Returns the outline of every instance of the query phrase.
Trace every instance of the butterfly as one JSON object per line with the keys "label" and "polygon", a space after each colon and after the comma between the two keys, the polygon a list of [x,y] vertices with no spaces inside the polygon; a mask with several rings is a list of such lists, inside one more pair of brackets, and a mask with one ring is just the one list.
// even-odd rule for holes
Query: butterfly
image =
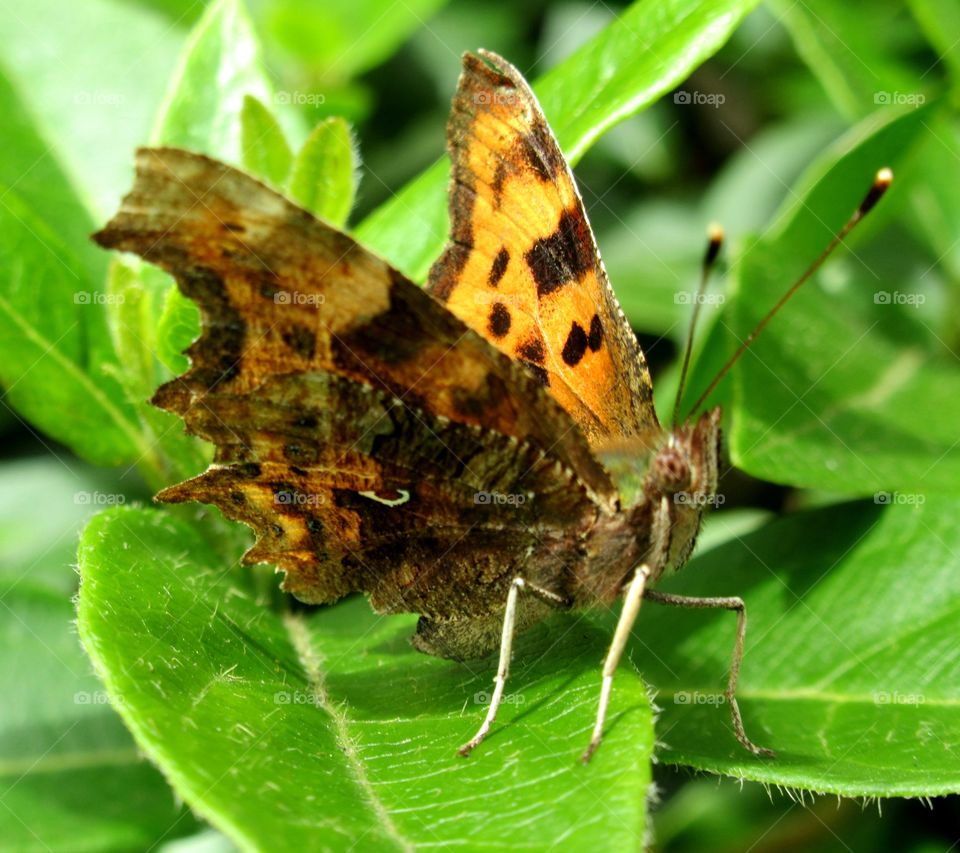
{"label": "butterfly", "polygon": [[468,755],[492,727],[508,676],[513,636],[558,610],[625,603],[602,672],[599,709],[584,760],[600,745],[614,673],[643,600],[684,607],[728,609],[738,618],[726,693],[736,739],[755,755],[773,754],[747,738],[735,696],[746,623],[741,598],[692,598],[658,592],[653,585],[688,559],[718,477],[720,409],[666,430],[657,421],[646,360],[611,288],[573,177],[533,93],[516,68],[494,53],[466,54],[447,132],[451,158],[450,241],[423,289],[347,236],[231,166],[176,148],[146,148],[137,153],[135,184],[116,215],[94,238],[104,247],[137,253],[170,273],[202,312],[202,333],[188,350],[191,368],[159,388],[151,402],[182,417],[188,431],[214,444],[211,468],[156,495],[161,502],[203,501],[253,528],[257,539],[243,561],[273,563],[285,572],[283,587],[305,603],[330,603],[352,592],[365,592],[378,613],[419,613],[413,644],[427,654],[468,660],[501,649],[494,691],[480,730],[459,751]]}

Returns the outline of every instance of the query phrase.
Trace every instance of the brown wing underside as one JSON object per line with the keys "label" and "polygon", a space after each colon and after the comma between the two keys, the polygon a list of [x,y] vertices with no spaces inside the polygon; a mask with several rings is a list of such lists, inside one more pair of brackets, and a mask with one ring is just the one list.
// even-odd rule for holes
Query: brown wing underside
{"label": "brown wing underside", "polygon": [[[135,186],[115,218],[96,238],[104,246],[136,252],[174,274],[182,291],[200,305],[203,333],[190,349],[191,370],[160,388],[153,402],[182,416],[189,430],[216,444],[215,464],[205,474],[161,492],[161,500],[204,500],[254,527],[259,539],[247,558],[274,562],[288,572],[287,587],[307,601],[329,601],[351,590],[368,590],[380,609],[414,611],[442,618],[499,608],[516,562],[536,553],[544,570],[561,572],[575,555],[570,539],[600,503],[614,500],[611,483],[564,411],[522,370],[409,281],[351,240],[242,173],[204,157],[172,148],[139,151]],[[489,578],[491,599],[461,600],[478,573]],[[477,500],[477,493],[526,496],[511,503]]]}
{"label": "brown wing underside", "polygon": [[521,360],[569,413],[594,444],[612,438],[646,435],[659,428],[652,403],[652,388],[644,357],[611,289],[575,182],[533,93],[515,68],[498,56],[483,51],[483,58],[466,53],[448,127],[448,145],[452,161],[450,202],[451,242],[431,271],[429,288],[450,310],[512,358]]}

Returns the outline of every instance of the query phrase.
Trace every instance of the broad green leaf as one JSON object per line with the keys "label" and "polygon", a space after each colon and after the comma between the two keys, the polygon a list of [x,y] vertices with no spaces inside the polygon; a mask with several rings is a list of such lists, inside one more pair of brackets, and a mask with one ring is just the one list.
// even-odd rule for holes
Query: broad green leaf
{"label": "broad green leaf", "polygon": [[951,0],[908,0],[907,4],[927,38],[936,51],[939,60],[945,64],[952,78],[954,86],[960,85],[960,38],[956,37],[960,30],[960,6]]}
{"label": "broad green leaf", "polygon": [[423,27],[437,9],[444,5],[445,0],[406,0],[402,4],[389,0],[352,0],[348,3],[332,3],[318,4],[304,0],[274,0],[268,4],[258,4],[264,7],[265,28],[272,38],[304,66],[315,69],[325,78],[331,80],[349,79],[375,66],[390,56],[414,30]]}
{"label": "broad green leaf", "polygon": [[108,331],[107,309],[114,298],[104,291],[102,280],[107,260],[87,239],[94,224],[26,108],[8,81],[0,78],[0,101],[6,121],[6,139],[11,153],[0,166],[0,181],[4,181],[0,211],[0,381],[6,390],[2,405],[13,408],[48,435],[71,447],[76,453],[101,465],[144,459],[148,468],[157,460],[141,436],[134,409],[128,403],[120,380],[121,368]]}
{"label": "broad green leaf", "polygon": [[[931,118],[923,147],[917,157],[917,169],[911,201],[912,209],[903,216],[905,223],[918,238],[930,246],[933,256],[925,269],[929,271],[942,270],[952,287],[949,295],[955,306],[960,298],[960,242],[957,238],[960,233],[960,194],[956,191],[960,183],[960,117],[944,109],[940,114]],[[960,312],[955,309],[942,312],[949,325],[944,330],[943,337],[948,340],[960,340]]]}
{"label": "broad green leaf", "polygon": [[74,568],[76,535],[86,515],[125,496],[73,460],[59,462],[48,457],[5,465],[0,471],[0,639],[4,653],[0,658],[0,804],[0,846],[8,850],[73,850],[106,851],[146,849],[163,838],[172,839],[196,829],[196,821],[178,805],[162,777],[141,755],[94,675],[77,639],[71,601],[78,579]]}
{"label": "broad green leaf", "polygon": [[849,117],[863,117],[879,107],[922,104],[930,94],[928,88],[933,80],[924,81],[901,55],[914,48],[919,34],[909,12],[902,3],[879,0],[867,15],[853,5],[819,0],[805,0],[804,4],[777,0],[776,5],[780,18],[786,26],[800,55],[840,111]]}
{"label": "broad green leaf", "polygon": [[[803,4],[778,3],[801,56],[838,108],[848,116],[860,117],[874,110],[904,110],[927,103],[942,87],[942,69],[924,59],[921,68],[906,59],[923,48],[918,21],[948,72],[955,68],[960,53],[953,23],[960,19],[960,7],[953,3],[925,0],[904,4],[890,0],[883,0],[865,16],[853,6],[817,0]],[[957,215],[958,147],[955,118],[942,113],[929,119],[924,149],[917,157],[915,180],[911,188],[912,211],[902,217],[920,239],[930,245],[933,254],[924,269],[941,266],[958,281]],[[955,320],[945,337],[955,334],[958,325]]]}
{"label": "broad green leaf", "polygon": [[520,639],[505,704],[495,732],[468,761],[454,752],[479,724],[495,667],[493,659],[462,664],[422,656],[409,646],[415,616],[377,617],[359,596],[337,606],[278,615],[231,582],[231,571],[191,526],[164,512],[123,509],[109,511],[93,519],[81,538],[79,628],[83,643],[136,739],[192,808],[246,849],[340,848],[362,841],[364,848],[389,850],[442,845],[504,847],[535,830],[538,843],[637,850],[642,844],[652,738],[651,715],[642,683],[627,662],[621,669],[607,739],[588,768],[576,761],[590,730],[599,688],[599,665],[610,637],[582,620],[556,620]]}
{"label": "broad green leaf", "polygon": [[[600,250],[621,306],[635,330],[669,336],[682,347],[700,271],[708,224],[715,221],[724,227],[726,244],[734,248],[739,238],[750,230],[766,228],[798,175],[838,132],[837,123],[818,117],[808,117],[761,131],[722,168],[698,203],[656,197],[617,217],[617,222],[600,236]],[[718,274],[702,307],[701,333],[706,330],[711,313],[724,301],[724,282]]]}
{"label": "broad green leaf", "polygon": [[729,441],[733,463],[754,475],[772,481],[866,495],[886,488],[910,491],[955,490],[960,482],[960,460],[955,425],[960,414],[960,365],[937,333],[935,303],[937,292],[914,271],[893,272],[896,257],[884,256],[883,264],[871,259],[871,247],[885,248],[881,241],[863,241],[889,221],[910,191],[913,160],[928,131],[929,107],[887,121],[875,116],[848,136],[813,168],[775,230],[748,248],[739,263],[729,324],[735,339],[741,341],[855,209],[879,166],[891,165],[897,177],[889,193],[867,219],[856,239],[778,315],[734,369],[736,412]]}
{"label": "broad green leaf", "polygon": [[241,117],[246,96],[251,95],[268,105],[275,102],[273,91],[261,63],[258,43],[248,16],[240,0],[218,0],[209,6],[191,33],[169,86],[154,129],[152,140],[154,144],[175,145],[208,154],[237,165],[243,162],[242,127]]}
{"label": "broad green leaf", "polygon": [[342,118],[332,117],[322,122],[313,130],[294,161],[287,192],[290,198],[319,217],[336,226],[344,226],[351,210],[356,192],[358,157],[348,124]]}
{"label": "broad green leaf", "polygon": [[57,592],[65,600],[76,591],[78,578],[75,570],[77,534],[89,517],[105,508],[126,502],[130,498],[122,489],[123,478],[104,476],[70,456],[56,457],[52,455],[7,461],[0,469],[0,590],[10,589],[25,581],[32,587]]}
{"label": "broad green leaf", "polygon": [[72,850],[106,851],[147,849],[162,838],[173,838],[196,829],[196,821],[177,804],[164,779],[141,755],[91,670],[73,629],[73,609],[68,597],[40,589],[27,582],[4,594],[0,611],[0,636],[5,652],[0,661],[0,688],[5,696],[0,711],[0,837],[6,850]]}
{"label": "broad green leaf", "polygon": [[30,99],[19,94],[9,76],[0,73],[0,110],[4,116],[5,154],[0,160],[0,183],[14,190],[77,256],[80,264],[92,274],[102,273],[106,266],[105,260],[88,238],[95,225],[92,216],[79,197],[78,193],[29,109]]}
{"label": "broad green leaf", "polygon": [[245,170],[251,174],[267,181],[277,188],[282,187],[287,178],[292,164],[293,156],[279,123],[261,101],[251,95],[245,95],[241,112],[241,133],[242,163]]}
{"label": "broad green leaf", "polygon": [[[16,178],[40,188],[51,167],[64,175],[85,209],[97,222],[111,214],[130,181],[132,149],[145,141],[184,36],[160,16],[114,0],[86,0],[78,5],[57,0],[33,0],[29,3],[0,3],[0,64],[44,145],[30,160],[10,133],[11,123],[4,105],[4,162],[21,165]],[[91,232],[83,221],[61,224],[72,217],[70,208],[63,208],[49,220],[79,253],[79,239]],[[33,200],[20,183],[18,189]]]}
{"label": "broad green leaf", "polygon": [[182,375],[189,367],[189,359],[183,353],[198,336],[200,328],[200,313],[196,303],[185,296],[174,286],[166,291],[163,308],[158,321],[157,332],[157,357],[173,375]]}
{"label": "broad green leaf", "polygon": [[143,440],[135,413],[117,379],[118,364],[94,353],[88,337],[104,327],[98,321],[108,296],[69,247],[19,197],[14,189],[7,188],[0,209],[0,256],[4,261],[0,308],[0,381],[6,390],[3,401],[49,435],[70,446],[76,453],[97,464],[109,465],[143,459],[149,468],[157,464],[153,449]]}
{"label": "broad green leaf", "polygon": [[[715,3],[704,0],[642,0],[629,7],[610,26],[545,75],[533,86],[565,154],[574,165],[597,138],[628,116],[644,108],[687,77],[691,71],[720,48],[745,14],[756,5],[755,0],[724,0]],[[446,194],[449,166],[446,158],[422,174],[360,224],[356,232],[359,240],[385,257],[417,282],[425,279],[430,263],[439,255],[447,236]]]}
{"label": "broad green leaf", "polygon": [[655,689],[662,713],[656,725],[662,760],[767,783],[851,796],[932,796],[960,791],[960,765],[956,753],[960,732],[960,652],[955,629],[960,620],[960,534],[957,499],[899,494],[880,504],[869,502],[838,505],[795,514],[694,559],[686,569],[663,585],[668,591],[692,595],[741,595],[747,603],[749,623],[739,696],[747,731],[754,740],[777,751],[776,759],[753,759],[734,741],[722,695],[734,634],[734,615],[643,605],[632,659]]}

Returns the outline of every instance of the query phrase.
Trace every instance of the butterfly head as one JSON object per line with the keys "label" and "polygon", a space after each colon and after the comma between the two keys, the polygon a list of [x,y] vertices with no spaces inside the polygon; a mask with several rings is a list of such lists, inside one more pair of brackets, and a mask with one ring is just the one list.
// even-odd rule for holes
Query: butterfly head
{"label": "butterfly head", "polygon": [[688,502],[700,503],[709,502],[716,492],[720,433],[721,408],[717,407],[705,413],[697,421],[690,421],[667,433],[666,440],[655,452],[646,479],[646,492],[648,499],[655,500],[660,497],[668,497],[681,504]]}
{"label": "butterfly head", "polygon": [[705,510],[718,502],[717,495],[721,408],[717,407],[705,413],[697,421],[690,421],[672,430],[653,456],[644,483],[645,506],[649,514],[652,548],[658,541],[663,549],[663,557],[654,561],[660,572],[681,568],[692,552]]}

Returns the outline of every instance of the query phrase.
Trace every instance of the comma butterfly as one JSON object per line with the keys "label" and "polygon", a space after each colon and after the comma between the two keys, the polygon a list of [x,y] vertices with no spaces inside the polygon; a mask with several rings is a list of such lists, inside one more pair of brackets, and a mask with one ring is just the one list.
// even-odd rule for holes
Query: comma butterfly
{"label": "comma butterfly", "polygon": [[[582,608],[626,598],[603,671],[600,704],[585,761],[600,743],[613,675],[643,599],[685,607],[729,608],[739,616],[727,692],[736,738],[753,754],[772,754],[747,739],[735,696],[746,622],[741,598],[683,598],[650,588],[667,572],[682,567],[692,550],[706,504],[717,489],[720,409],[666,431],[657,422],[646,361],[609,285],[574,179],[533,93],[516,69],[494,53],[466,54],[449,125],[452,237],[423,290],[348,237],[248,176],[207,157],[172,148],[141,149],[134,186],[115,218],[94,238],[105,247],[132,251],[170,272],[202,312],[203,334],[188,350],[193,366],[158,390],[152,402],[183,417],[188,431],[215,444],[215,461],[205,473],[159,492],[158,501],[207,501],[255,530],[257,539],[244,561],[273,563],[286,573],[284,587],[304,602],[323,603],[362,590],[378,612],[421,614],[413,643],[425,653],[456,658],[477,657],[501,648],[495,690],[480,731],[460,750],[465,755],[482,741],[493,723],[507,678],[513,636],[558,608]],[[848,227],[877,200],[891,177],[884,171]]]}

